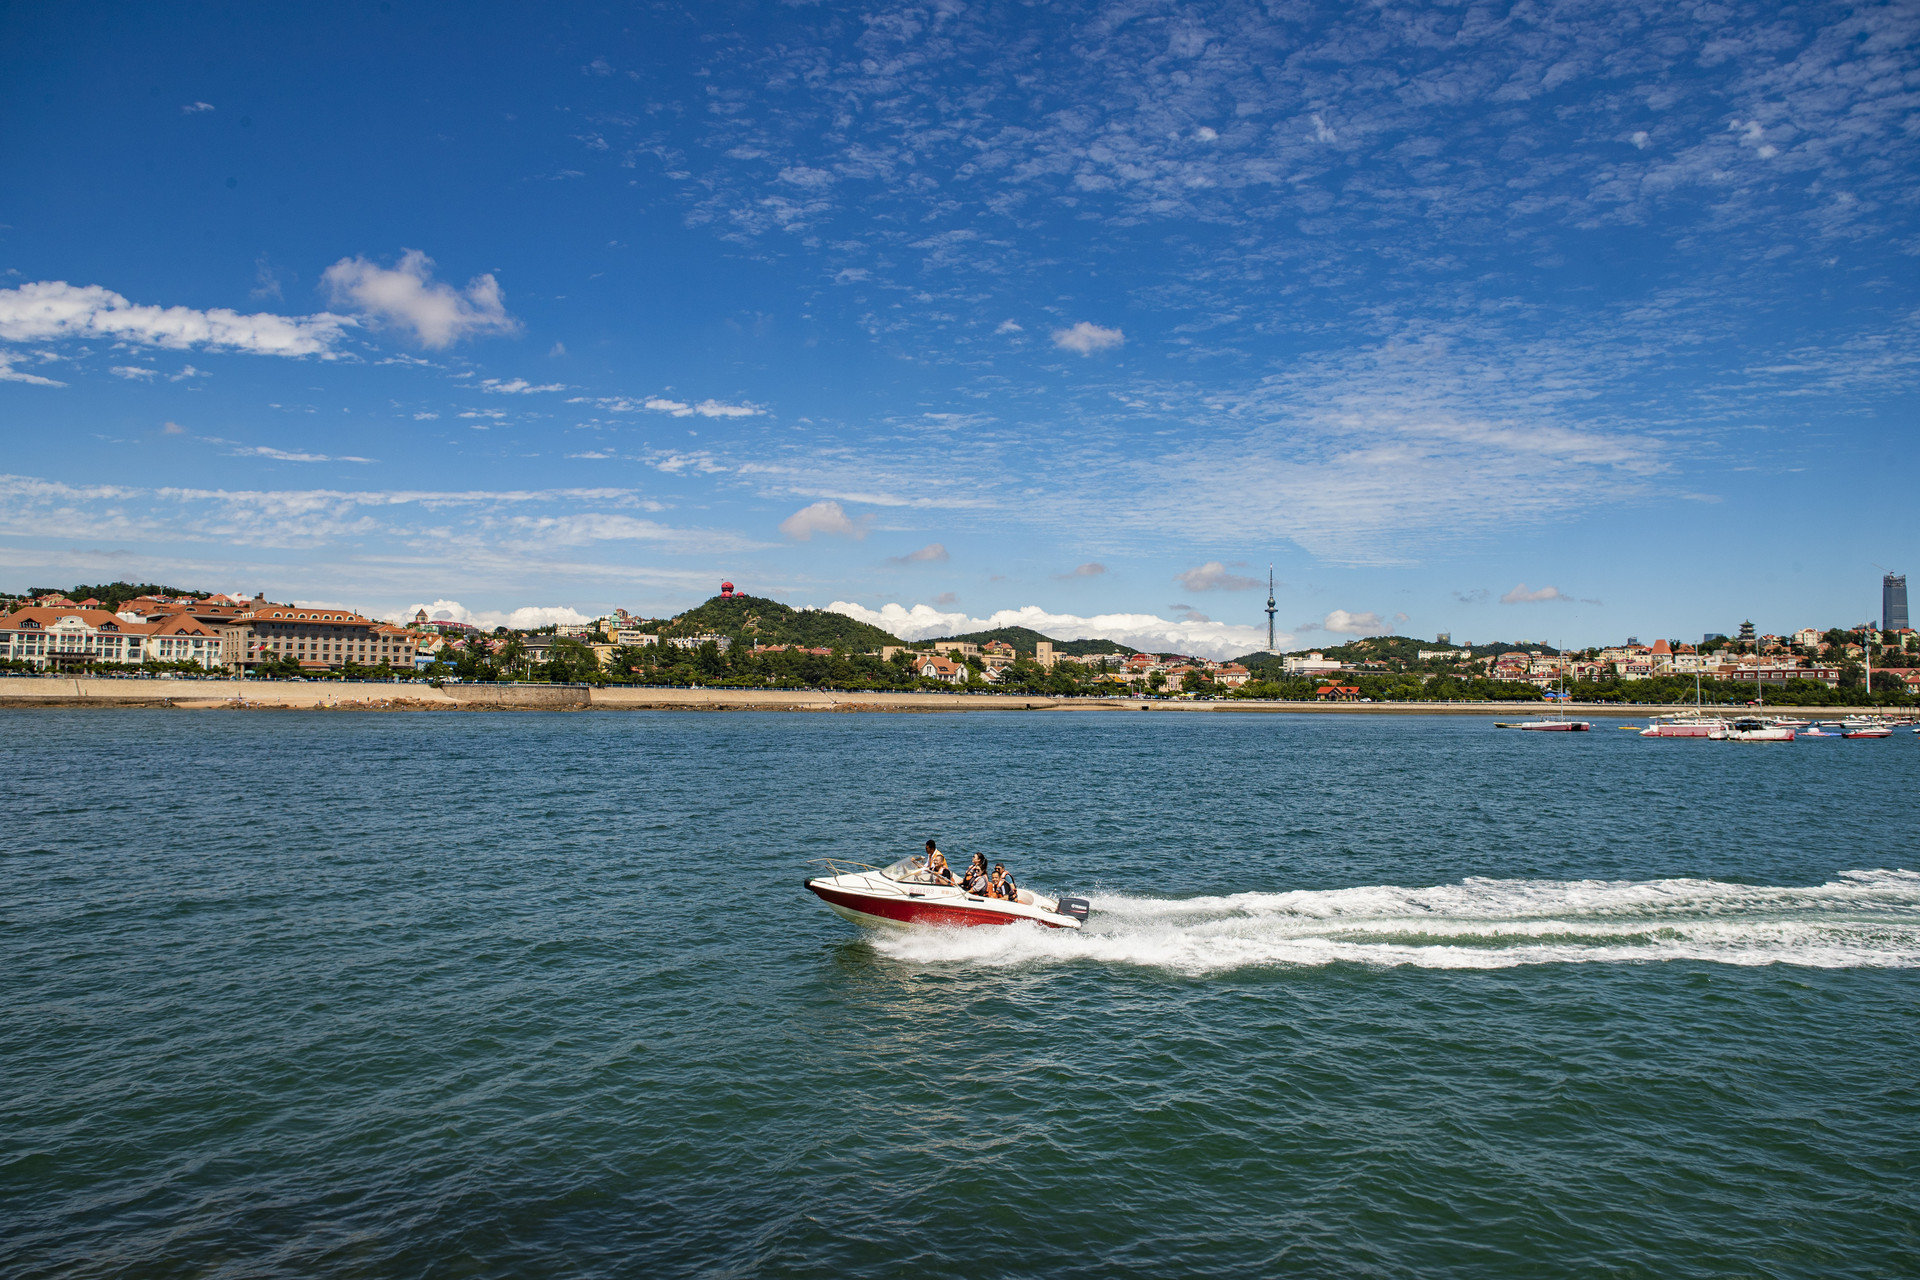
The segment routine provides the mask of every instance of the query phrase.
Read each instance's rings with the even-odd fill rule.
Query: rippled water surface
[[[1876,1276],[1920,1273],[1920,977],[1919,739],[1744,744],[1503,733],[1483,719],[1067,713],[965,715],[184,713],[0,712],[6,839],[0,849],[0,1273],[16,1276]],[[1096,910],[1084,934],[984,928],[865,938],[800,889],[810,857],[887,861],[927,838],[1006,859],[1030,886],[1086,893]]]

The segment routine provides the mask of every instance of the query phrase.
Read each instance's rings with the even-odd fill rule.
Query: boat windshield
[[[910,883],[934,883],[927,871],[927,860],[924,854],[914,854],[903,858],[882,869],[882,874],[892,880]]]

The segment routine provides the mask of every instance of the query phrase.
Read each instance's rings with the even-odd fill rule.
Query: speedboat
[[[1080,929],[1091,912],[1087,899],[1067,897],[1055,898],[1019,888],[1016,901],[989,898],[967,892],[960,887],[935,882],[927,870],[925,856],[915,854],[883,867],[834,859],[817,859],[827,868],[826,874],[808,877],[803,885],[843,918],[861,926],[895,926],[930,925],[965,926],[1033,923],[1053,928]]]
[[[1767,741],[1793,741],[1796,735],[1794,729],[1777,727],[1764,720],[1752,716],[1734,720],[1723,733],[1723,740],[1760,742]]]
[[[1892,736],[1892,729],[1884,724],[1861,725],[1847,729],[1841,736],[1848,739],[1885,738]]]
[[[1521,722],[1513,726],[1521,730],[1541,731],[1576,732],[1590,731],[1591,727],[1589,722],[1581,720],[1570,720],[1563,718],[1547,718]]]

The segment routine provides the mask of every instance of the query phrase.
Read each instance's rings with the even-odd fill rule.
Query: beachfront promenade
[[[1562,708],[1536,702],[1298,702],[1225,699],[1215,701],[1149,700],[1101,697],[1049,697],[1000,694],[733,689],[525,684],[452,684],[437,688],[424,684],[333,681],[309,682],[41,677],[0,677],[0,708],[57,707],[141,707],[196,710],[565,710],[576,709],[915,712],[1026,710],[1210,713],[1434,714],[1642,716],[1673,708],[1576,703]],[[1768,707],[1783,714],[1832,714],[1835,708]],[[1872,714],[1872,709],[1848,708],[1848,712]]]

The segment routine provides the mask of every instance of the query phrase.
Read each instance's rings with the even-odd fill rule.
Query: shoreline
[[[1675,706],[1517,702],[1375,702],[1157,701],[1121,698],[922,692],[860,692],[513,684],[433,686],[366,682],[282,682],[257,680],[123,679],[101,677],[0,676],[0,708],[100,707],[198,710],[461,711],[613,709],[707,711],[744,710],[857,713],[943,713],[997,711],[1099,711],[1171,713],[1389,715],[1524,715],[1557,714],[1634,719],[1686,710]],[[1871,708],[1781,706],[1764,708],[1769,713],[1829,718],[1844,715],[1903,715],[1911,712]],[[1736,714],[1747,708],[1708,708]]]

